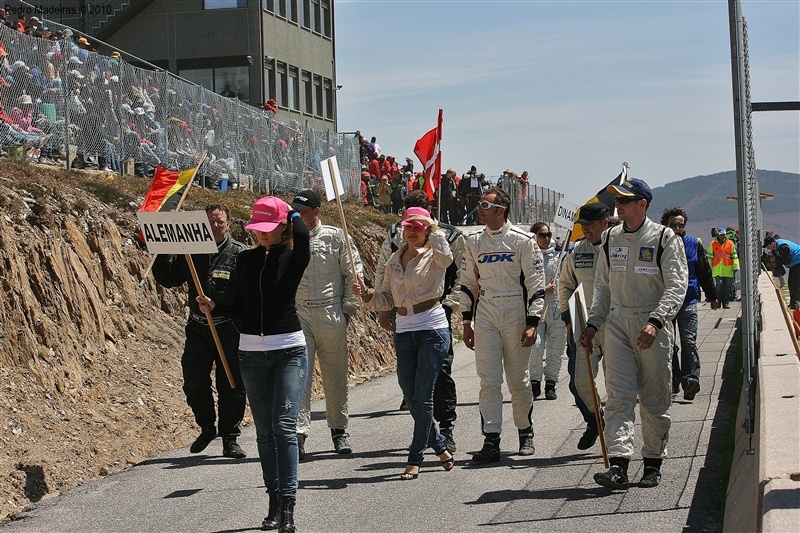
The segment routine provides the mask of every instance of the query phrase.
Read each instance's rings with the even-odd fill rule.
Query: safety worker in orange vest
[[[715,239],[711,243],[708,249],[708,257],[711,264],[713,276],[715,280],[717,294],[723,309],[729,309],[731,291],[730,289],[734,279],[735,272],[739,270],[739,263],[738,256],[735,244],[732,240],[728,238],[724,228],[718,228],[718,233]]]

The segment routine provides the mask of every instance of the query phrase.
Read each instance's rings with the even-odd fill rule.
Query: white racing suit
[[[480,381],[479,405],[484,433],[500,434],[502,429],[502,409],[503,397],[501,388],[504,369],[507,385],[511,393],[514,424],[519,429],[526,429],[532,426],[532,391],[529,385],[528,365],[530,358],[530,349],[521,346],[521,338],[526,325],[538,326],[544,302],[544,272],[542,255],[531,234],[506,223],[499,230],[486,229],[468,235],[461,272],[461,307],[463,320],[467,323],[474,320],[474,332],[476,368]]]
[[[298,286],[296,300],[297,312],[307,344],[309,373],[298,416],[297,429],[298,434],[307,435],[310,429],[311,415],[310,404],[312,381],[316,355],[319,365],[326,402],[326,419],[330,429],[346,429],[348,422],[347,389],[348,373],[347,327],[344,314],[353,316],[358,307],[358,301],[352,290],[353,278],[343,230],[339,228],[319,223],[316,227],[310,230],[310,245],[311,259]],[[350,239],[353,256],[357,273],[361,276],[363,271],[362,263],[354,242]]]
[[[638,393],[644,443],[641,456],[646,459],[661,459],[665,456],[671,422],[671,362],[674,339],[673,320],[682,306],[688,283],[688,269],[682,239],[671,230],[646,218],[636,232],[625,232],[622,224],[604,232],[594,285],[594,298],[587,322],[598,328],[605,324],[605,344],[604,348],[606,387],[608,398],[605,411],[605,435],[609,456],[630,459],[634,451],[635,408]],[[658,328],[657,338],[649,349],[643,350],[635,346],[640,330],[649,322]]]
[[[548,300],[546,308],[537,328],[537,341],[531,349],[529,369],[531,381],[541,381],[544,373],[545,380],[558,381],[566,344],[566,327],[561,318],[561,313],[558,307],[558,286],[556,283],[556,291]],[[542,250],[546,285],[554,278],[557,267],[560,252],[556,252],[554,243],[548,249]]]
[[[559,282],[559,308],[564,318],[569,310],[569,300],[579,285],[583,284],[584,303],[587,310],[591,308],[593,297],[594,278],[599,256],[600,243],[594,244],[590,243],[584,238],[577,243],[572,253],[565,259]],[[593,340],[593,350],[590,356],[592,375],[588,375],[584,351],[578,344],[576,339],[572,339],[568,348],[568,369],[570,377],[570,390],[586,423],[594,426],[596,422],[594,414],[594,405],[590,380],[597,377],[599,363],[603,354],[604,327],[600,327]],[[578,317],[570,317],[570,322],[576,321]],[[601,400],[597,395],[598,406]]]

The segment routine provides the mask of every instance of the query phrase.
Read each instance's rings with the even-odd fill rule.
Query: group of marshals
[[[589,310],[584,332],[579,339],[568,338],[570,388],[587,425],[577,447],[588,450],[603,430],[610,457],[610,468],[593,476],[598,484],[618,490],[629,487],[627,469],[634,450],[635,408],[638,400],[642,419],[644,472],[640,486],[657,486],[669,436],[672,383],[671,366],[675,336],[673,323],[684,302],[689,275],[682,236],[646,217],[653,194],[643,180],[631,179],[607,189],[615,195],[620,225],[609,228],[609,209],[600,203],[583,205],[576,218],[585,235],[565,261],[559,283],[559,308],[566,323],[570,323],[568,300],[581,283]],[[484,445],[471,459],[478,464],[500,461],[504,379],[511,394],[511,407],[522,456],[534,454],[533,400],[528,365],[545,303],[545,276],[542,253],[532,235],[509,222],[510,197],[502,188],[485,190],[475,207],[482,229],[465,236],[453,228],[446,228],[454,258],[440,300],[451,314],[461,311],[464,345],[475,351],[476,369],[480,381],[479,406]],[[306,339],[311,371],[316,358],[326,398],[326,417],[336,453],[351,453],[347,430],[347,324],[359,304],[352,292],[352,273],[362,276],[362,263],[351,240],[352,262],[343,230],[319,222],[320,198],[312,191],[297,193],[292,204],[311,231],[311,259],[297,294],[296,303]],[[231,388],[217,365],[219,419],[217,423],[210,376],[212,365],[220,361],[203,315],[192,307],[194,288],[190,285],[188,300],[191,308],[182,363],[186,396],[202,432],[190,449],[194,454],[203,450],[218,435],[222,435],[224,456],[240,458],[245,455],[236,442],[244,409],[244,390]],[[228,237],[228,209],[216,204],[207,209],[219,248],[219,254],[193,256],[204,292],[222,301],[236,283],[233,258],[245,246]],[[436,417],[451,453],[456,451],[452,430],[455,421],[456,391],[450,372],[452,351],[436,383]],[[160,256],[153,269],[157,282],[166,287],[180,286],[190,278],[184,257]],[[212,316],[222,337],[235,382],[241,383],[236,360],[237,331],[227,316]],[[591,383],[602,357],[608,397],[601,427],[596,423]],[[310,427],[310,378],[305,389],[297,430],[301,459]],[[404,245],[401,228],[393,225],[383,244],[381,267],[394,251]],[[406,206],[429,208],[423,193],[408,196]],[[579,361],[578,344],[590,353],[591,373]],[[379,317],[382,325],[391,331],[394,317],[390,312]]]

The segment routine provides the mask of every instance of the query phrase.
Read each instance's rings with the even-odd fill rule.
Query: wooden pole
[[[604,429],[602,419],[600,415],[600,409],[593,370],[590,357],[590,351],[588,347],[584,347],[584,352],[588,375],[591,387],[592,397],[596,422],[600,440],[601,449],[604,461],[604,465],[606,469],[610,468],[609,460],[604,435]],[[579,293],[575,293],[575,305],[579,323],[581,334],[583,334],[586,328],[582,302],[581,302]],[[574,340],[576,343],[576,350],[578,340]]]
[[[206,312],[205,315],[223,365],[227,377],[231,388],[235,389],[237,386],[236,382],[232,374],[216,329],[212,316],[210,312]],[[185,258],[188,265],[199,296],[205,297],[200,280],[197,273],[190,254],[185,254]]]
[[[341,225],[344,233],[344,237],[354,283],[360,278],[356,270],[354,259],[350,243],[350,239],[345,218],[343,207],[340,196],[332,159],[327,159],[329,171],[336,201],[340,216]],[[367,323],[362,301],[359,306],[360,314],[364,326],[366,329]],[[359,299],[363,299],[360,295]]]
[[[784,300],[779,287],[775,283],[772,273],[765,268],[762,263],[762,270],[765,271],[776,293],[788,331],[797,355],[798,359],[800,359],[800,342],[796,334],[796,330],[797,324],[794,319]]]
[[[186,186],[178,203],[173,211],[177,212],[180,210],[197,172],[207,156],[207,150],[205,150],[201,155],[199,162],[195,168],[189,181]],[[139,285],[143,286],[147,276],[150,272],[158,255],[158,254],[152,255],[149,263],[141,278]]]

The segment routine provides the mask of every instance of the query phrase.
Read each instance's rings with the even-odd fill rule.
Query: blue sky
[[[414,142],[435,125],[439,107],[443,109],[443,165],[465,173],[472,164],[493,177],[505,169],[528,170],[536,184],[558,190],[577,203],[618,174],[622,161],[630,163],[630,176],[643,178],[652,186],[735,168],[730,49],[727,1],[560,1],[336,0],[335,9],[339,130],[375,135],[385,152],[402,159],[413,154]],[[742,1],[749,34],[752,101],[800,101],[800,1]],[[757,167],[800,173],[800,112],[773,112],[754,114]]]

